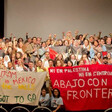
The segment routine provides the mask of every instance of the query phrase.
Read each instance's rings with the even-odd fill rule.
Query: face
[[[106,41],[107,44],[111,44],[112,39],[109,37],[108,37]]]
[[[41,43],[41,39],[39,38],[37,38],[37,43],[40,44]]]
[[[8,53],[12,53],[12,48],[10,46],[8,49]]]
[[[108,59],[112,58],[111,57],[111,54],[109,52],[107,55]]]
[[[81,34],[79,37],[80,41],[83,37]]]
[[[30,67],[28,68],[33,68],[33,63],[31,62],[29,62],[28,66]]]
[[[19,47],[22,48],[23,47],[23,43],[21,42],[19,42]]]
[[[61,61],[58,60],[57,63],[57,67],[61,67]]]
[[[74,60],[75,59],[75,55],[71,55],[71,59]]]
[[[49,67],[53,67],[53,61],[49,61]]]
[[[8,61],[8,56],[5,56],[4,59],[6,61]]]
[[[63,58],[62,54],[59,54],[58,57],[59,61],[60,60]]]
[[[55,89],[54,91],[54,95],[57,97],[59,94],[58,90]]]
[[[10,62],[9,61],[8,66],[9,69],[12,68],[12,63]]]
[[[67,64],[70,68],[72,65],[72,64],[69,60]]]
[[[109,61],[109,64],[112,64],[112,57]]]
[[[90,42],[93,42],[94,40],[92,35],[89,39]]]
[[[83,56],[83,59],[86,59],[87,57],[87,55],[85,53]]]
[[[16,57],[17,59],[20,58],[21,55],[18,53],[16,53]]]
[[[85,40],[84,43],[85,46],[88,46],[89,42],[88,44],[88,40]]]
[[[62,45],[62,41],[60,39],[59,44],[60,45]]]
[[[47,52],[46,51],[45,56],[48,60],[50,57],[50,56],[49,52]]]
[[[39,60],[38,63],[38,67],[41,67],[42,65],[42,61]]]
[[[68,46],[68,41],[65,41],[65,46]]]
[[[31,43],[32,39],[31,41],[31,38],[28,38],[28,42]]]
[[[12,41],[11,43],[10,41],[8,46],[12,47]]]
[[[81,65],[84,65],[84,61],[82,59],[79,63],[79,67]]]
[[[18,63],[17,61],[18,65],[22,65],[22,63],[21,59],[18,59]]]
[[[3,41],[1,45],[2,45],[2,49],[3,48],[5,47],[5,43]]]
[[[102,46],[103,45],[105,44],[105,43],[103,39],[102,38],[100,42]]]
[[[37,39],[35,38],[33,38],[33,43],[36,44],[37,43]]]
[[[50,45],[50,40],[47,40],[46,44],[49,45]]]
[[[108,59],[103,59],[103,62],[104,64],[108,64]]]
[[[23,41],[22,38],[19,38],[19,42],[22,42]]]
[[[17,45],[17,39],[15,42],[15,45]]]
[[[99,52],[97,55],[98,58],[101,58],[101,54]]]
[[[98,47],[96,46],[98,46],[98,42],[96,41],[94,41],[94,46]]]
[[[46,47],[46,43],[44,42],[42,45],[42,47],[46,48],[44,47]]]
[[[42,91],[42,96],[45,96],[46,94],[46,90],[44,88]]]
[[[78,40],[75,40],[73,44],[75,46],[79,46],[79,44]]]
[[[91,64],[96,64],[96,63],[95,59],[92,59],[91,62]]]
[[[54,43],[53,39],[51,42],[51,45],[55,44]]]

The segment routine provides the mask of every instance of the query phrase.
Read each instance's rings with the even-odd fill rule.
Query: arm
[[[111,36],[109,37],[112,37],[112,33],[108,34]]]
[[[13,41],[13,47],[16,51],[17,49],[17,48],[15,44],[15,40],[16,38],[14,36]]]
[[[54,34],[53,40],[56,40],[56,36],[58,35]]]
[[[2,41],[5,42],[5,38],[6,39],[4,36]]]
[[[27,67],[25,67],[23,60],[22,58],[22,64],[24,71],[28,71]]]
[[[13,32],[12,34],[11,32],[10,37],[10,41],[12,41]]]
[[[101,37],[101,33],[103,32],[99,32],[98,36],[97,37],[99,40]]]
[[[89,34],[84,34],[82,40],[80,41],[84,41],[84,40],[88,35]]]
[[[42,64],[41,69],[44,69],[42,70],[46,71],[46,69]]]
[[[62,38],[65,39],[65,32],[62,32]]]
[[[58,111],[61,107],[61,105],[57,105],[59,106],[54,110],[53,111],[53,112],[57,112],[57,109]]]
[[[95,56],[95,57],[99,64],[102,64],[100,60],[98,59],[96,55]]]
[[[79,32],[77,29],[75,32],[75,40]]]
[[[14,69],[16,70],[15,61],[14,57],[13,59],[12,57],[12,64]]]
[[[52,33],[51,35],[50,33],[48,39],[50,39],[51,41],[52,37]]]
[[[49,80],[49,95],[51,98],[52,94],[52,90],[51,92],[52,89],[51,84],[51,80]]]
[[[28,39],[28,33],[26,33],[26,39]]]

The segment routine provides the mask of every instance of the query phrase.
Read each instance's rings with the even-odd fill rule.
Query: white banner
[[[0,103],[11,104],[19,103],[20,104],[34,105],[38,105],[38,103],[40,95],[41,89],[44,83],[45,78],[47,73],[45,72],[24,72],[10,71],[0,70]]]

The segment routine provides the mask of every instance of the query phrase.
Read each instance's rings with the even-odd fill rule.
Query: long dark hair
[[[41,94],[42,96],[42,91],[45,90],[47,94],[47,88],[43,87],[41,90]]]
[[[54,93],[55,90],[59,91],[58,92],[58,97],[57,95],[58,99],[60,97],[60,93],[59,89],[55,88],[54,88],[52,92],[54,98],[55,97],[56,97]]]

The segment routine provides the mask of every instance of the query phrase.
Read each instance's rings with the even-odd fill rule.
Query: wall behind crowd
[[[5,36],[9,36],[11,32],[12,33],[16,35],[14,36],[26,38],[25,37],[25,33],[28,32],[30,37],[31,36],[40,36],[45,39],[49,34],[50,33],[54,34],[56,33],[57,34],[57,38],[59,38],[62,36],[62,32],[65,31],[71,30],[72,32],[77,29],[82,33],[86,33],[93,34],[102,31],[102,36],[107,35],[112,31],[112,27],[111,29],[112,23],[112,0],[5,0]]]

